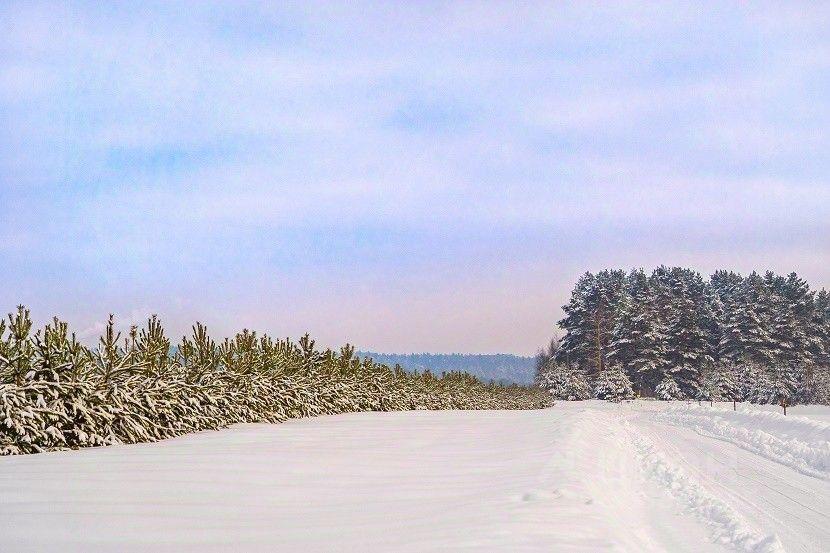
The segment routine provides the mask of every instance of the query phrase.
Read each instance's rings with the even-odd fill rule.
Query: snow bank
[[[685,428],[655,424],[655,411],[670,407],[664,402],[613,403],[592,401],[558,403],[555,408],[535,411],[428,411],[359,413],[291,420],[281,425],[257,424],[237,425],[221,431],[196,433],[154,443],[0,458],[0,551],[212,553],[236,550],[248,552],[299,551],[481,552],[604,551],[650,553],[722,553],[726,545],[753,552],[780,551],[779,542],[789,551],[826,552],[830,537],[827,513],[830,484]],[[724,449],[734,450],[734,462],[709,462]]]
[[[734,410],[691,404],[670,407],[656,416],[659,421],[690,428],[703,435],[724,440],[776,462],[783,464],[809,476],[830,480],[830,424],[804,417],[785,416],[781,413],[751,409]]]
[[[711,528],[716,541],[739,550],[754,553],[783,553],[785,549],[774,534],[765,534],[752,527],[733,509],[723,501],[710,493],[680,468],[672,464],[662,452],[658,450],[651,440],[631,430],[635,447],[643,469],[647,476],[661,486]]]

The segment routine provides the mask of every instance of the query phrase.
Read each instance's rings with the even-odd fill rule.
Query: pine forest
[[[826,290],[814,291],[794,273],[784,276],[771,272],[742,275],[729,271],[716,271],[708,280],[692,269],[660,267],[648,274],[643,270],[604,270],[595,274],[585,273],[576,283],[559,326],[565,334],[537,357],[537,382],[561,399],[652,397],[660,399],[695,399],[787,404],[804,403],[828,403],[830,396],[830,295]]]

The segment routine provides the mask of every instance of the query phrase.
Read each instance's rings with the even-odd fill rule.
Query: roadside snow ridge
[[[673,464],[655,445],[652,441],[629,427],[643,472],[651,479],[666,490],[711,529],[715,541],[738,550],[753,553],[784,553],[784,548],[775,534],[766,534],[752,527],[731,507],[708,491],[679,467]]]
[[[830,481],[830,424],[802,417],[785,416],[780,413],[750,410],[744,411],[734,411],[716,407],[692,405],[672,406],[657,415],[657,420],[678,426],[691,428],[699,434],[723,440],[773,461],[790,467],[806,475]]]

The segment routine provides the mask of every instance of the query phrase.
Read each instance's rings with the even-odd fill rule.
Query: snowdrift
[[[830,424],[798,416],[785,416],[781,413],[745,408],[735,412],[730,408],[703,406],[690,404],[668,408],[656,416],[659,421],[690,428],[703,435],[724,440],[776,462],[783,464],[809,476],[830,480]]]

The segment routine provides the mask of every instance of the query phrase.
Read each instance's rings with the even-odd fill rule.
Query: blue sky
[[[706,272],[721,268],[797,271],[815,287],[830,286],[830,8],[827,3],[469,3],[192,3],[2,2],[0,17],[0,306],[29,305],[40,321],[58,313],[91,337],[110,311],[126,324],[158,312],[176,336],[199,319],[219,336],[247,327],[293,337],[309,330],[324,344],[356,343],[360,347],[388,351],[532,352],[549,337],[573,282],[584,270],[665,264],[690,266]]]

